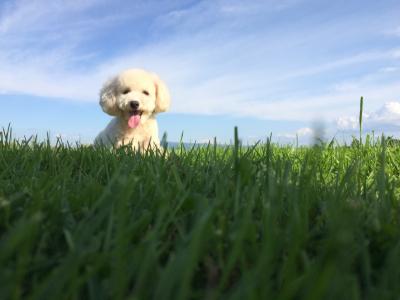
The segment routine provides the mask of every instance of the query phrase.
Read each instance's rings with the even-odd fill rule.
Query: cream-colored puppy
[[[165,83],[154,74],[140,69],[129,69],[121,73],[117,76],[106,82],[100,92],[100,104],[104,112],[115,117],[110,122],[106,128],[96,137],[95,144],[102,145],[120,147],[118,146],[131,144],[134,149],[146,150],[150,147],[154,149],[160,147],[160,143],[158,135],[158,127],[156,119],[156,114],[167,110],[170,105],[170,95]]]

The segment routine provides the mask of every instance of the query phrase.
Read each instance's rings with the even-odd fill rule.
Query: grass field
[[[0,137],[0,299],[281,299],[400,299],[400,148],[391,140],[366,138],[362,143],[355,139],[351,146],[339,146],[334,143],[308,147],[279,146],[268,141],[254,147],[241,147],[237,140],[234,146],[225,148],[214,145],[189,149],[177,148],[166,154],[141,156],[126,149],[109,150],[87,147],[11,140],[10,131],[4,130]]]

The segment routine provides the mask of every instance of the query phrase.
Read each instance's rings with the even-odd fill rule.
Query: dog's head
[[[155,74],[139,69],[131,69],[123,72],[105,83],[100,93],[100,104],[104,112],[111,115],[120,117],[124,119],[128,122],[129,127],[134,128],[140,124],[142,124],[152,115],[157,113],[166,111],[169,107],[170,103],[170,97],[169,92],[164,82],[158,78]]]

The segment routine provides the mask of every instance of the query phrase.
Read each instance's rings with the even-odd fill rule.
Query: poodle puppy
[[[158,134],[158,127],[156,119],[156,114],[168,110],[170,103],[170,95],[167,87],[163,81],[155,74],[139,69],[129,69],[121,73],[104,84],[100,92],[100,105],[104,112],[114,117],[103,131],[100,132],[94,141],[95,145],[101,145],[118,147],[122,145],[132,145],[134,150],[139,150],[143,152],[149,148],[155,149],[159,149],[160,145]]]

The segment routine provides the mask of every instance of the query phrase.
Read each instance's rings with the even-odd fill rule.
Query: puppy
[[[163,81],[159,79],[157,75],[140,69],[129,69],[121,73],[117,76],[106,82],[100,92],[100,105],[104,112],[114,117],[103,131],[99,133],[95,140],[95,145],[101,145],[118,147],[122,145],[131,145],[134,150],[139,150],[143,152],[150,148],[155,149],[160,149],[160,144],[158,133],[158,127],[156,119],[156,114],[167,111],[170,105],[170,95],[167,87]]]

